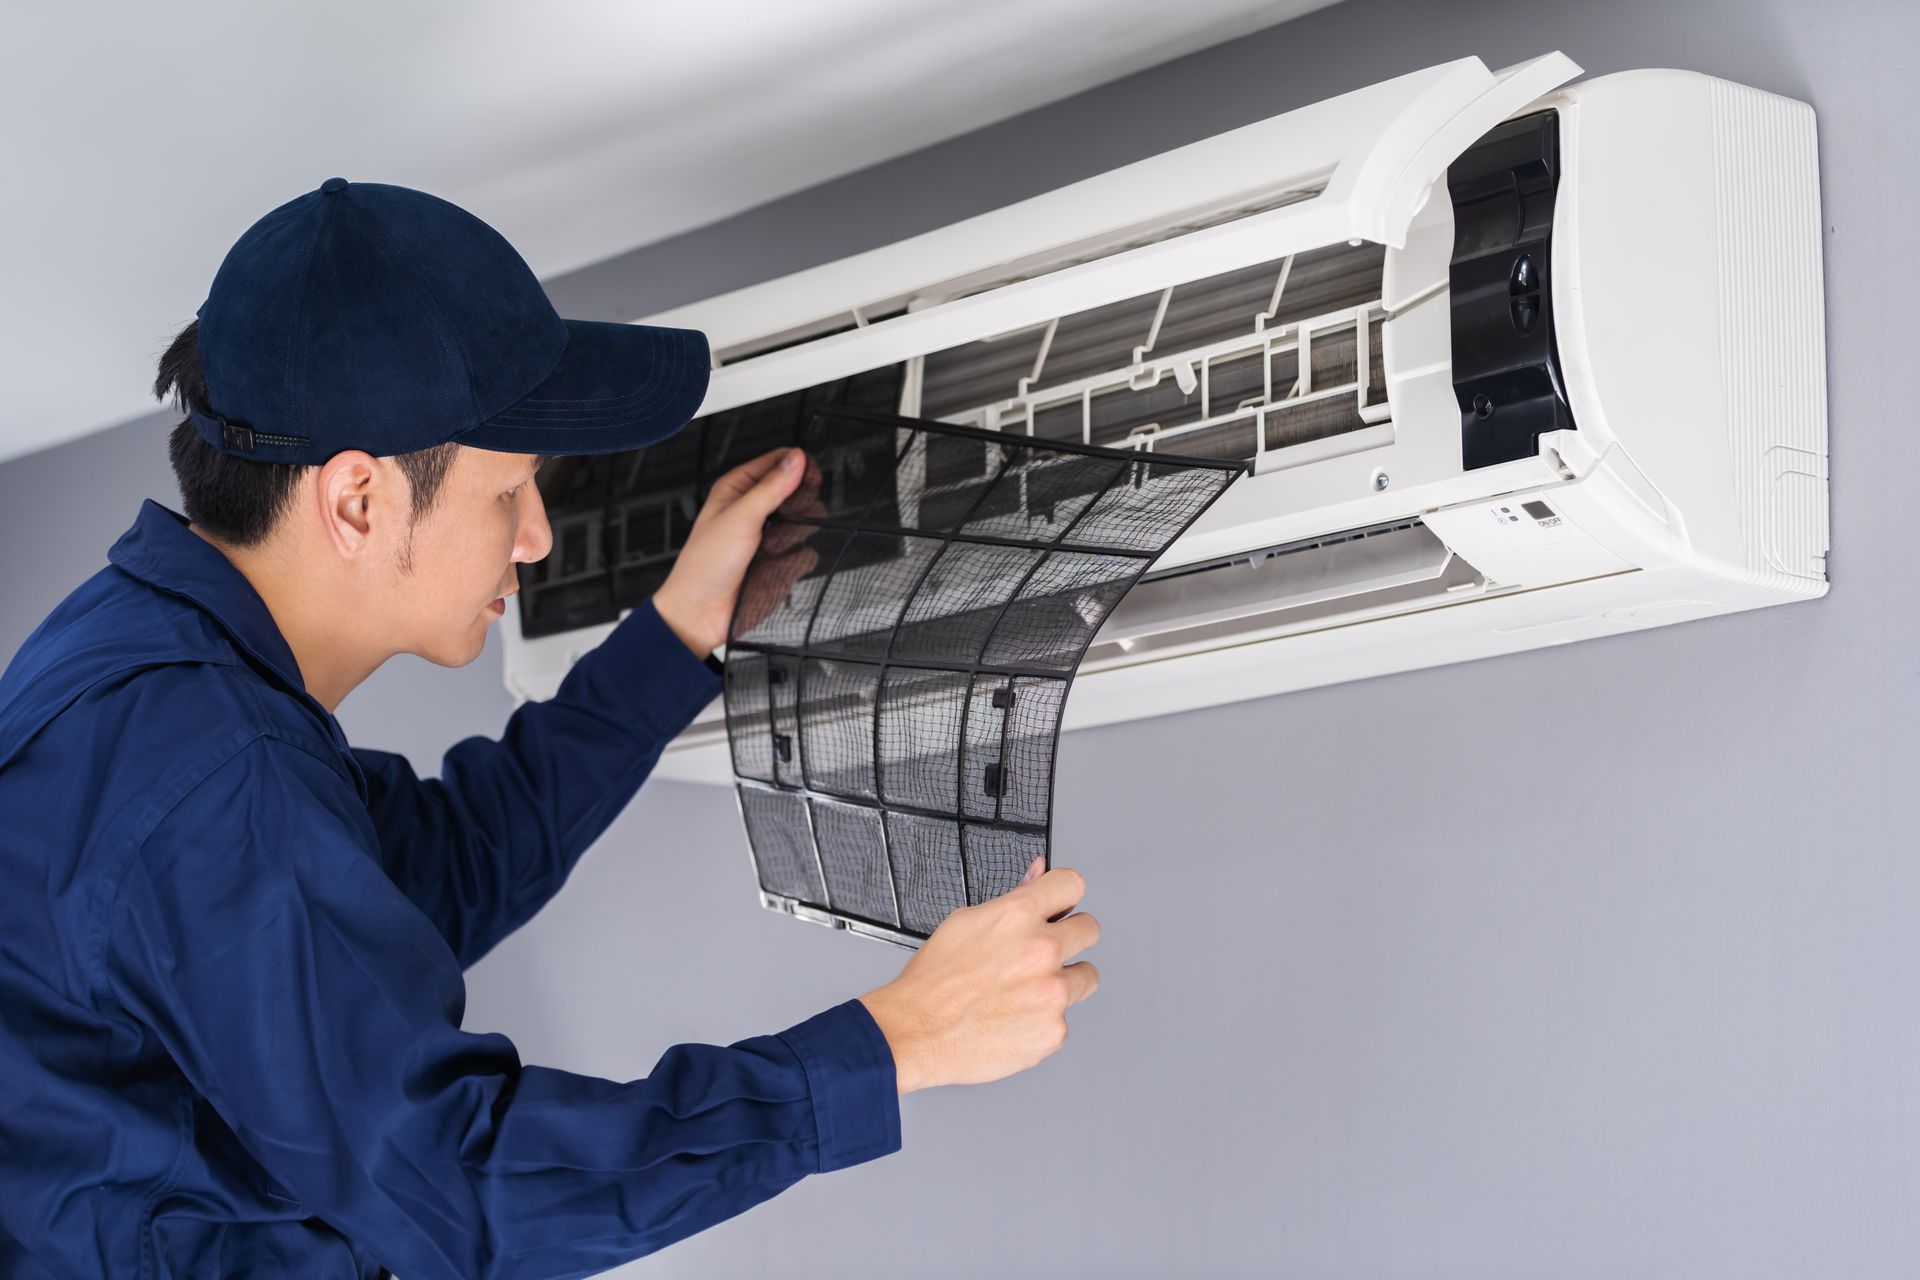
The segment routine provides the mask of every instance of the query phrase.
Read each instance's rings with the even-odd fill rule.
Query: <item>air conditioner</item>
[[[1580,68],[1556,52],[1496,73],[1472,57],[1416,72],[1186,146],[902,242],[647,318],[707,331],[717,363],[700,422],[662,446],[580,465],[547,487],[557,549],[525,574],[520,608],[503,622],[508,689],[524,699],[551,695],[568,666],[660,581],[712,475],[791,438],[812,407],[833,404],[1103,445],[1244,460],[1250,470],[1155,564],[1094,638],[1064,714],[1068,730],[1622,632],[1823,595],[1828,528],[1821,239],[1813,112],[1805,104],[1695,73],[1644,69],[1569,84]],[[662,758],[661,775],[725,781],[731,770],[717,701]]]

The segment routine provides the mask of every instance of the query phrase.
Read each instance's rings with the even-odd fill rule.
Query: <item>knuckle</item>
[[[1020,946],[1019,958],[1024,964],[1034,967],[1044,967],[1058,964],[1059,954],[1058,944],[1042,934],[1028,937]]]
[[[1059,975],[1048,979],[1045,986],[1046,996],[1049,1004],[1063,1009],[1070,1005],[1072,998],[1072,981],[1065,976],[1064,971]]]

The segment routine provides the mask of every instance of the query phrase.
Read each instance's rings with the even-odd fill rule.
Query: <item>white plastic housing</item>
[[[1557,52],[1496,75],[1472,58],[1418,72],[1182,148],[908,241],[648,319],[706,329],[720,358],[706,413],[919,356],[1318,247],[1369,240],[1387,247],[1379,297],[1387,404],[1361,429],[1268,452],[1156,565],[1156,572],[1384,527],[1386,534],[1139,585],[1095,640],[1064,712],[1070,729],[1616,633],[1820,595],[1826,590],[1827,488],[1821,236],[1812,110],[1804,104],[1691,72],[1637,70],[1558,88],[1579,69]],[[1454,230],[1445,167],[1500,120],[1544,108],[1558,111],[1562,167],[1554,215],[1551,304],[1574,429],[1546,434],[1534,456],[1467,472],[1452,384],[1447,279]],[[607,626],[527,641],[512,609],[503,621],[510,691],[543,697]],[[662,758],[662,775],[724,781],[732,775],[716,702]],[[1146,380],[1179,374],[1183,353],[1153,351],[1133,372]]]

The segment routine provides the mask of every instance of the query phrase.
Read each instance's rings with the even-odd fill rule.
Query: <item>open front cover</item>
[[[741,808],[765,904],[912,947],[925,939],[948,913],[1013,889],[1035,856],[1048,858],[1054,761],[1063,703],[1084,650],[1125,592],[1242,471],[1236,463],[1100,448],[843,409],[827,409],[810,418],[799,441],[811,459],[807,479],[767,525],[760,552],[747,573],[728,640],[724,705]]]

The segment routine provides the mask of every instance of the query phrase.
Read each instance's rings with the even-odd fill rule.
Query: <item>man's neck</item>
[[[265,604],[294,658],[304,689],[332,714],[343,699],[392,654],[367,648],[358,633],[364,620],[340,605],[341,591],[291,569],[289,552],[271,541],[258,547],[236,547],[213,538],[196,526],[188,528],[221,552],[247,580]]]

